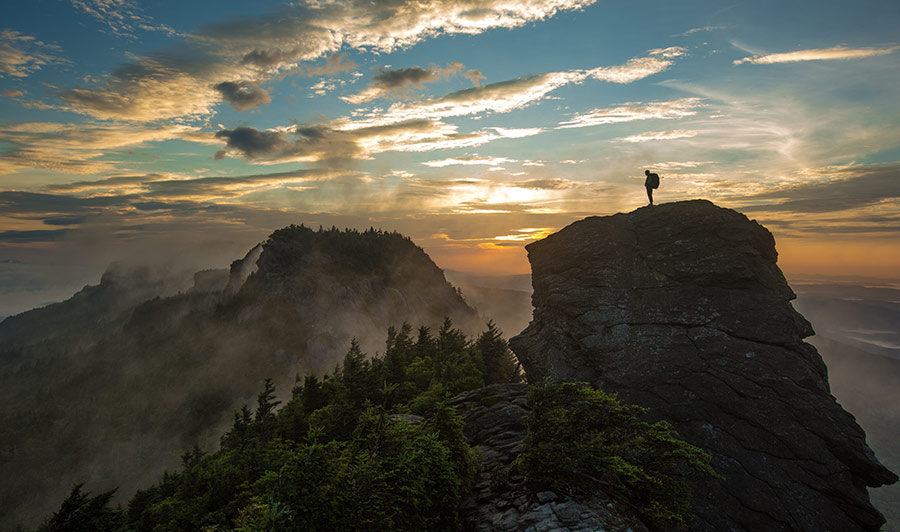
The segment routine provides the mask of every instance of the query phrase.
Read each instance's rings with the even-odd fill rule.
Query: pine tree
[[[264,384],[264,389],[259,394],[257,398],[257,407],[253,422],[254,429],[258,435],[267,440],[273,436],[277,423],[275,412],[276,407],[282,402],[274,400],[275,394],[275,387],[271,378],[266,378]]]
[[[59,510],[53,514],[51,518],[39,528],[37,532],[112,532],[119,529],[124,519],[123,511],[107,507],[116,490],[108,491],[92,497],[90,493],[80,491],[84,484],[77,484],[73,488],[68,497],[63,501]]]
[[[476,341],[474,347],[481,360],[481,368],[483,372],[485,385],[512,382],[516,380],[516,358],[510,349],[507,341],[502,337],[502,333],[491,320],[487,324],[487,328]]]

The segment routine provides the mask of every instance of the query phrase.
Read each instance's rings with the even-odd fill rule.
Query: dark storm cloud
[[[237,82],[224,82],[214,85],[213,88],[219,92],[224,100],[231,104],[234,109],[241,111],[261,106],[269,103],[271,99],[268,92],[251,83],[241,81]]]
[[[824,170],[822,176],[829,179],[789,186],[772,191],[745,197],[750,204],[741,209],[746,212],[767,211],[806,213],[824,213],[864,207],[888,200],[900,198],[900,165],[888,164]]]

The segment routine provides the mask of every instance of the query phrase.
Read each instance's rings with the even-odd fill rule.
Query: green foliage
[[[478,338],[475,343],[474,348],[480,359],[485,385],[500,383],[516,382],[520,380],[517,370],[517,362],[514,355],[510,349],[508,343],[502,336],[501,332],[492,321],[488,321],[486,330]]]
[[[529,399],[531,410],[528,420],[529,432],[524,449],[516,462],[530,481],[573,493],[591,493],[599,490],[632,506],[649,525],[661,529],[685,526],[689,517],[690,488],[684,480],[689,477],[706,476],[719,477],[709,466],[710,456],[700,449],[681,440],[670,424],[663,422],[649,424],[639,419],[647,412],[643,408],[624,404],[614,396],[593,388],[585,383],[546,384],[532,388]]]
[[[460,419],[443,403],[447,397],[484,385],[485,375],[486,359],[508,347],[493,325],[473,343],[447,319],[434,337],[428,328],[420,328],[414,338],[409,324],[389,331],[383,356],[368,357],[354,340],[342,362],[331,375],[298,377],[290,398],[280,409],[273,382],[266,378],[253,410],[245,406],[235,414],[231,429],[222,436],[220,450],[208,454],[196,446],[182,455],[182,471],[165,474],[159,483],[136,493],[124,511],[107,508],[111,493],[89,498],[76,488],[44,530],[125,530],[139,532],[212,531],[423,531],[457,530],[457,505],[480,466],[476,454],[466,443]],[[426,415],[426,421],[414,426],[390,416],[411,411]],[[91,528],[61,528],[60,523],[92,523]],[[513,373],[494,370],[491,382]]]
[[[50,519],[39,528],[38,532],[112,532],[118,530],[123,521],[123,511],[107,507],[115,490],[105,492],[95,496],[81,491],[83,484],[74,486],[68,497],[63,501],[59,510],[52,515]]]

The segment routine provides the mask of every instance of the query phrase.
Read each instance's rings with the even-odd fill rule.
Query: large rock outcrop
[[[881,465],[866,444],[864,432],[830,394],[825,367],[816,349],[802,340],[814,333],[809,323],[790,306],[794,295],[777,266],[773,236],[763,227],[739,213],[699,200],[641,208],[631,213],[587,218],[527,247],[532,266],[534,321],[510,342],[532,382],[550,374],[561,380],[586,380],[631,402],[650,408],[650,418],[670,420],[686,440],[711,452],[714,466],[726,479],[694,487],[694,510],[698,517],[690,529],[706,531],[745,530],[778,530],[833,531],[878,530],[884,519],[869,501],[866,487],[895,482],[898,477]]]

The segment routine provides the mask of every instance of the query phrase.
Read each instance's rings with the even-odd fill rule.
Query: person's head
[[[649,170],[645,170],[645,175],[649,175]]]

